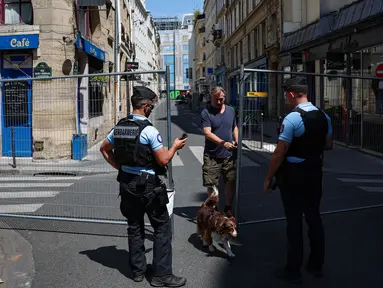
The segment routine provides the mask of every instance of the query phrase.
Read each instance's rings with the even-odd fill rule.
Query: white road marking
[[[184,166],[184,164],[182,160],[178,154],[179,153],[181,152],[179,150],[177,154],[177,151],[174,155],[174,156],[171,161],[172,161],[172,166],[175,167]],[[168,150],[168,148],[169,147],[165,146],[165,149]]]
[[[190,149],[193,154],[202,165],[203,163],[203,159],[204,147],[202,146],[189,146],[188,148]]]
[[[0,199],[7,199],[26,198],[43,198],[54,197],[61,192],[57,191],[24,191],[22,192],[0,192]]]
[[[0,205],[0,213],[29,213],[34,212],[41,208],[44,204],[43,204],[37,203],[39,204],[25,204],[7,205]]]
[[[193,154],[198,160],[202,165],[203,163],[203,159],[204,147],[202,146],[189,146],[189,148]],[[252,160],[246,156],[243,155],[242,157],[242,161],[241,166],[244,167],[259,167],[260,165]]]
[[[349,178],[336,178],[339,180],[343,182],[352,183],[383,183],[383,179],[365,179]]]
[[[62,188],[63,187],[68,187],[74,184],[75,183],[0,183],[0,188],[23,188],[42,187],[58,187]]]
[[[176,153],[173,158],[172,161],[172,165],[173,167],[184,166],[184,164],[179,155]]]
[[[64,180],[62,181],[73,180],[80,180],[84,177],[58,177],[60,176],[54,177],[45,177],[35,176],[37,177],[29,176],[14,176],[16,177],[10,176],[12,177],[0,177],[0,181],[10,182],[11,181],[57,181]],[[0,184],[1,186],[1,182]]]

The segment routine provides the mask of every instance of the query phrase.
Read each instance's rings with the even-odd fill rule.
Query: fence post
[[[241,188],[240,184],[241,180],[240,179],[241,173],[242,151],[243,128],[243,120],[244,101],[245,79],[244,69],[244,65],[242,63],[240,70],[240,78],[239,101],[239,115],[238,124],[239,130],[238,141],[237,152],[236,175],[236,182],[235,205],[235,213],[237,224],[239,223],[239,196]]]
[[[166,67],[166,81],[167,101],[167,129],[168,143],[168,147],[169,149],[172,144],[171,125],[171,111],[170,90],[170,69],[168,65]],[[174,187],[172,171],[172,160],[168,165],[168,173],[169,189],[174,192]]]
[[[361,92],[361,120],[360,126],[361,124],[360,133],[360,149],[364,148],[363,147],[363,142],[364,136],[363,138],[364,122],[363,124],[364,118],[364,96],[363,98],[364,91],[363,84],[364,80],[362,78],[361,81],[361,86],[360,84]],[[364,74],[363,71],[363,50],[361,50],[360,55],[361,78]]]
[[[264,123],[263,118],[264,120],[264,115],[265,114],[261,113],[261,149],[263,149],[264,137]]]
[[[13,164],[10,164],[10,166],[14,167],[12,168],[16,168],[17,167],[16,163],[15,146],[15,137],[14,126],[12,126],[11,129],[11,135],[12,155]]]

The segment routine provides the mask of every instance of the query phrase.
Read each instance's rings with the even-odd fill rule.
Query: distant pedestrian
[[[229,217],[233,217],[232,210],[232,203],[235,195],[236,183],[236,160],[233,153],[236,149],[238,142],[238,130],[235,112],[233,108],[225,104],[226,92],[222,87],[217,87],[212,90],[211,95],[210,105],[201,112],[201,124],[205,137],[205,144],[202,169],[203,171],[203,186],[208,188],[208,197],[214,192],[213,187],[218,185],[221,174],[223,175],[226,186],[226,205],[223,212]]]
[[[170,149],[166,150],[163,146],[161,136],[157,129],[153,127],[148,118],[154,106],[155,93],[147,87],[133,87],[133,94],[131,98],[133,109],[132,114],[120,121],[109,134],[102,144],[100,150],[107,162],[119,171],[117,180],[120,184],[120,192],[121,200],[120,207],[121,213],[128,219],[128,233],[130,262],[134,282],[143,282],[147,269],[144,243],[145,239],[144,214],[146,213],[154,229],[153,252],[153,272],[151,276],[151,285],[157,287],[180,287],[186,284],[186,278],[174,276],[172,270],[171,227],[167,207],[168,199],[166,186],[157,175],[163,175],[167,171],[164,167],[170,162],[176,151],[184,147],[186,140],[176,139]]]
[[[311,250],[306,267],[308,271],[317,276],[321,276],[324,262],[325,248],[324,230],[320,214],[320,203],[322,195],[322,157],[323,151],[332,149],[332,130],[331,121],[328,115],[308,101],[307,95],[308,87],[306,79],[301,76],[287,80],[282,86],[284,90],[287,101],[294,110],[286,116],[282,123],[278,143],[271,160],[269,170],[264,183],[265,192],[270,190],[273,176],[277,176],[277,183],[279,187],[287,221],[287,233],[288,243],[287,262],[284,268],[280,271],[279,276],[284,279],[296,283],[301,281],[301,268],[303,260],[303,246],[302,219],[304,214],[309,228],[308,232]]]

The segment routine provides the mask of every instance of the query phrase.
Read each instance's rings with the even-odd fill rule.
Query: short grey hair
[[[213,96],[219,93],[224,93],[226,97],[226,92],[224,88],[219,86],[216,87],[211,90],[211,96]]]

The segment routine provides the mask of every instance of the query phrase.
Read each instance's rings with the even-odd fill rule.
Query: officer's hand
[[[266,178],[264,182],[264,192],[266,193],[270,193],[271,189],[270,188],[271,183],[271,179]]]
[[[176,138],[173,144],[176,149],[179,150],[181,149],[185,146],[187,138],[186,138],[182,140],[181,140],[178,138]]]

